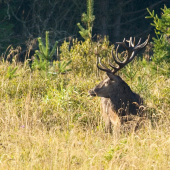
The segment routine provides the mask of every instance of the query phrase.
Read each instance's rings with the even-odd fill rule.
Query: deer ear
[[[111,79],[109,80],[114,80],[115,79],[115,75],[112,73],[108,73],[107,71],[107,76]]]

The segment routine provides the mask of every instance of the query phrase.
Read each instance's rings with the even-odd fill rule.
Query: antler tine
[[[126,42],[125,44],[126,39],[124,38],[123,42],[116,42],[116,44],[121,45],[122,45],[126,50],[130,48],[126,45]]]
[[[135,45],[135,40],[136,40],[134,36],[133,46],[132,47],[136,46]]]
[[[141,38],[140,38],[137,45],[135,46],[138,46],[140,44],[141,40]]]
[[[112,48],[112,55],[113,59],[117,65],[118,63],[119,67],[120,65],[124,65],[130,57],[130,55],[128,55],[128,57],[123,61],[120,60],[118,56],[118,52],[119,44],[116,49],[116,56],[114,55],[113,50]],[[115,68],[110,62],[109,65],[115,69]],[[117,69],[118,69],[118,68],[117,67]]]
[[[116,57],[113,53],[113,48],[112,51],[112,56],[114,60],[116,63],[117,64],[121,63],[121,61],[118,56],[118,53],[119,45],[118,45],[115,52],[116,52]]]
[[[112,63],[111,64],[109,60],[109,65],[115,70],[119,69],[117,68],[119,67],[115,67]]]
[[[118,64],[118,67],[116,67],[112,63],[110,63],[110,61],[109,61],[109,64],[114,70],[112,70],[112,73],[115,74],[120,69],[120,63],[121,63],[120,59],[118,58],[118,55],[117,52],[116,52],[116,58],[115,55],[113,54],[113,49],[112,49],[112,57],[113,57],[113,59],[116,62],[116,64]],[[117,61],[117,59],[119,60],[119,62]],[[117,51],[117,48],[116,51]],[[118,45],[119,46],[119,45]],[[117,59],[116,59],[117,58]]]
[[[101,63],[100,56],[97,60],[97,68],[108,73],[111,73],[112,71],[106,67],[106,66]],[[99,65],[99,64],[102,66],[101,68]],[[103,67],[103,68],[102,69],[102,67]]]
[[[129,47],[134,47],[134,44],[132,40],[132,37],[130,37],[129,42]]]
[[[140,44],[141,41],[141,38],[139,40],[138,44],[134,47],[132,54],[129,60],[130,63],[138,52],[144,48],[148,43],[149,42],[150,35],[148,35],[148,37],[144,43]],[[139,45],[140,44],[140,45]]]
[[[138,42],[138,43],[134,48],[134,50],[139,50],[139,51],[145,47],[148,43],[149,41],[150,35],[148,35],[148,37],[145,42],[139,45],[140,42]]]
[[[129,43],[129,48],[132,47],[136,46],[135,45],[135,38],[134,36],[134,41],[132,37],[131,36],[129,40],[125,40]]]
[[[133,46],[132,39],[132,38],[131,36],[129,40],[127,40],[125,41],[129,43],[129,47]]]
[[[139,40],[136,46],[135,45],[135,37],[133,42],[132,40],[132,37],[130,37],[129,41],[126,42],[129,42],[129,47],[128,47],[125,42],[127,40],[124,38],[123,42],[117,42],[115,43],[119,45],[117,46],[116,51],[116,55],[114,55],[113,50],[112,48],[112,55],[113,59],[118,66],[117,67],[113,66],[113,65],[109,60],[109,65],[114,69],[112,70],[111,70],[108,68],[103,64],[102,65],[101,61],[99,57],[97,61],[97,66],[100,70],[105,71],[105,72],[114,74],[119,70],[125,66],[127,64],[133,60],[137,53],[141,50],[147,45],[149,41],[150,35],[148,35],[148,37],[145,41],[144,43],[140,44],[141,40],[141,37]],[[125,60],[123,61],[120,60],[118,56],[118,50],[120,45],[121,45],[125,48],[127,52],[127,56]],[[99,65],[99,64],[102,66],[101,68]]]
[[[112,70],[113,75],[114,74],[119,70],[125,66],[129,59],[131,55],[127,55],[129,56],[123,61],[120,60],[118,56],[118,52],[119,44],[118,45],[116,49],[116,56],[114,55],[113,50],[112,48],[112,55],[113,59],[118,66],[118,67],[113,66],[112,62],[111,64],[109,60],[109,65],[115,70]],[[127,45],[125,43],[125,38],[122,43],[119,43],[125,45],[123,44]]]

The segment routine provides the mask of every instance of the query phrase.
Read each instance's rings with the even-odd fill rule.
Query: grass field
[[[87,170],[85,169],[95,170],[132,169],[136,170],[145,169],[161,170],[170,169],[170,78],[166,75],[160,74],[159,66],[155,72],[150,67],[151,63],[143,64],[135,60],[132,64],[130,64],[119,74],[135,92],[139,93],[144,99],[147,107],[146,110],[148,116],[152,124],[144,129],[140,129],[137,133],[122,133],[118,139],[112,135],[104,133],[104,124],[100,112],[100,98],[93,98],[88,95],[88,91],[103,79],[103,72],[97,77],[95,71],[90,74],[82,73],[76,74],[74,70],[64,74],[51,76],[47,76],[44,72],[38,71],[32,71],[27,65],[14,63],[10,64],[5,62],[0,62],[0,159],[0,169],[4,170],[11,169],[23,170],[30,169],[52,170],[65,169],[70,170],[75,169]],[[9,75],[9,68],[17,68],[15,73]]]

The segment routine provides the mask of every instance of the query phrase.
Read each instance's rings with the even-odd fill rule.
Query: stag
[[[125,81],[123,81],[121,77],[117,75],[114,74],[124,67],[133,60],[137,53],[144,48],[148,44],[149,40],[149,35],[145,42],[141,44],[141,39],[139,39],[139,41],[136,46],[135,43],[135,37],[133,42],[132,40],[132,36],[129,41],[128,41],[125,39],[121,42],[117,42],[118,46],[116,47],[115,56],[112,48],[112,55],[113,59],[117,65],[118,66],[114,66],[113,63],[108,62],[110,63],[109,64],[112,69],[110,69],[105,65],[101,62],[100,58],[98,58],[97,63],[98,70],[99,69],[107,73],[107,78],[101,82],[96,86],[92,89],[88,91],[91,96],[96,96],[101,97],[101,110],[102,114],[105,124],[105,131],[107,132],[111,132],[113,126],[115,131],[121,130],[120,129],[121,124],[122,126],[122,117],[128,115],[137,115],[141,116],[143,115],[139,113],[140,107],[143,103],[143,101],[141,97],[137,94],[133,92]],[[124,60],[122,62],[118,56],[118,51],[120,44],[126,51],[126,56]],[[129,46],[125,43],[129,42]]]

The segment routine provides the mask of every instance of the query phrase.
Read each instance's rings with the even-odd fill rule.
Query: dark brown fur
[[[142,103],[142,100],[139,95],[133,92],[127,84],[127,83],[122,80],[119,76],[111,74],[108,74],[108,78],[107,78],[101,82],[94,88],[88,91],[91,96],[97,96],[101,97],[101,109],[103,118],[105,122],[106,132],[110,131],[111,133],[112,129],[112,125],[116,128],[122,124],[120,117],[132,114],[132,115],[136,115],[140,114],[139,112],[139,108]]]

